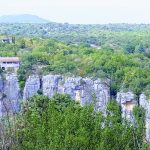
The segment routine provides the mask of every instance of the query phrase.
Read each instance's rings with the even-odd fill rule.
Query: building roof
[[[0,62],[20,62],[19,57],[0,57]]]

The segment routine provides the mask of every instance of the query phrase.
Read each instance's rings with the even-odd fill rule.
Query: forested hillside
[[[8,36],[12,35],[32,37],[42,37],[47,38],[45,37],[53,38],[69,43],[82,43],[93,44],[100,45],[98,46],[104,45],[111,48],[116,48],[116,46],[119,46],[119,48],[134,47],[140,44],[142,44],[146,46],[146,48],[149,41],[150,25],[140,24],[142,25],[132,24],[134,25],[126,24],[116,24],[96,25],[79,25],[64,23],[65,24],[60,23],[56,23],[52,22],[53,23],[45,24],[0,24],[0,35],[8,35]]]
[[[117,92],[121,89],[129,89],[133,91],[137,94],[137,98],[142,92],[147,92],[149,89],[150,79],[150,75],[149,71],[150,67],[150,52],[149,43],[144,40],[150,40],[144,36],[134,35],[134,33],[130,33],[132,36],[127,35],[123,32],[119,32],[120,36],[115,36],[115,38],[106,39],[104,45],[101,45],[101,47],[92,48],[89,44],[70,44],[59,41],[52,39],[46,38],[32,38],[28,37],[22,38],[16,37],[16,44],[0,43],[0,56],[19,56],[22,60],[21,66],[18,72],[21,85],[22,86],[24,85],[23,82],[30,74],[35,73],[41,74],[42,73],[46,74],[50,73],[80,76],[87,76],[99,78],[108,78],[111,82],[111,93],[115,96]],[[114,40],[119,41],[122,37],[124,40],[120,45],[113,41],[116,45],[115,47],[111,45],[110,41]],[[133,37],[137,42],[131,42]],[[129,43],[125,41],[125,40],[129,40]],[[126,39],[124,36],[127,36]],[[110,45],[112,46],[110,49]],[[108,45],[107,47],[106,42]]]
[[[15,43],[4,43],[0,41],[0,56],[18,56],[21,60],[21,65],[17,73],[21,89],[25,87],[25,82],[29,75],[38,74],[39,76],[49,74],[62,74],[65,76],[76,76],[96,78],[107,79],[110,84],[110,89],[111,101],[107,107],[107,116],[95,111],[93,106],[82,107],[66,95],[56,95],[51,99],[41,96],[40,92],[38,96],[32,98],[24,104],[21,113],[17,113],[17,120],[12,128],[12,132],[6,129],[6,136],[10,136],[11,140],[10,146],[13,150],[32,149],[38,150],[57,149],[72,149],[91,150],[95,149],[100,150],[144,150],[148,150],[148,144],[144,141],[145,127],[144,119],[145,115],[143,108],[137,106],[134,110],[134,114],[136,122],[136,126],[132,126],[128,121],[121,117],[121,113],[119,105],[113,101],[116,97],[117,92],[122,91],[133,91],[136,95],[135,99],[139,104],[139,97],[143,92],[149,99],[150,83],[150,25],[136,25],[120,24],[98,25],[76,25],[52,23],[48,24],[0,24],[0,29],[1,39],[11,36],[15,37],[16,41]],[[6,71],[0,70],[2,75]],[[6,120],[6,124],[10,124]]]

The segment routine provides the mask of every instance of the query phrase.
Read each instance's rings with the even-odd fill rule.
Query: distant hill
[[[0,23],[47,23],[51,22],[47,20],[34,15],[31,15],[26,14],[22,15],[9,15],[1,16],[0,19]]]

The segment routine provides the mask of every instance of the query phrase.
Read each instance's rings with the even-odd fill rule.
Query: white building
[[[1,39],[0,38],[0,42],[5,43],[15,43],[15,37],[9,37]]]
[[[12,69],[16,71],[18,68],[19,70],[20,62],[20,61],[18,57],[0,57],[0,67],[4,70]]]

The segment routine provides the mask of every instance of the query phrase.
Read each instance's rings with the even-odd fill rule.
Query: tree
[[[20,48],[23,49],[26,47],[26,43],[24,39],[22,39],[20,43]]]

